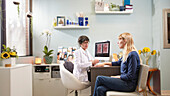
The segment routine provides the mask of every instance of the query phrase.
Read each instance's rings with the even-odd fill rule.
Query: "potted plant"
[[[46,64],[51,64],[53,59],[53,56],[49,56],[54,53],[52,53],[53,51],[54,50],[49,50],[48,52],[48,47],[46,46],[44,46],[44,51],[43,51],[45,55],[43,57],[45,65]]]
[[[119,11],[120,10],[119,5],[113,4],[111,3],[109,7],[110,9],[110,11]]]
[[[47,39],[46,44],[44,47],[43,53],[45,54],[43,57],[44,63],[47,64],[51,64],[53,59],[53,56],[49,56],[53,54],[52,52],[55,50],[49,50],[50,43],[51,37],[51,32],[50,34],[49,30],[47,30],[43,32],[42,35],[45,34],[46,34]]]

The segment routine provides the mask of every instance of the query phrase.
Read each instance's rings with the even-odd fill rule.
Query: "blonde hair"
[[[128,55],[131,51],[136,51],[138,53],[138,52],[134,44],[134,42],[131,34],[129,33],[123,33],[119,35],[118,39],[122,39],[125,40],[126,43],[123,50],[123,59],[122,57],[123,61],[124,63],[127,59]],[[138,54],[138,55],[139,55],[140,54]],[[140,57],[139,56],[139,58],[140,58]],[[140,60],[141,62],[141,59]]]

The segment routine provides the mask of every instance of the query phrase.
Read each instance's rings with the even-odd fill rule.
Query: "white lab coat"
[[[75,51],[74,67],[73,74],[82,82],[87,82],[88,81],[87,68],[90,66],[92,66],[92,62],[89,61],[94,59],[93,58],[90,54],[87,49],[85,50],[84,50],[80,47],[81,48]]]

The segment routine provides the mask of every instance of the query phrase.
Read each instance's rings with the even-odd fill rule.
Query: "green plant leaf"
[[[11,50],[8,46],[6,49],[7,52],[10,52]]]
[[[2,49],[3,52],[7,51],[5,50],[7,49]]]
[[[48,52],[44,51],[43,50],[44,54],[48,54],[46,53]]]
[[[53,53],[48,53],[48,57],[49,56]]]
[[[3,44],[2,47],[3,45],[4,49],[6,49],[6,45]]]
[[[46,46],[44,46],[44,51],[48,52],[48,47]]]
[[[55,50],[50,50],[49,53],[51,53]]]
[[[55,50],[49,50],[48,52],[48,47],[46,46],[44,46],[44,51],[43,51],[45,55],[43,56],[48,56],[54,53],[51,53]]]

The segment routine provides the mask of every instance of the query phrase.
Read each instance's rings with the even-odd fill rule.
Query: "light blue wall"
[[[163,23],[162,10],[165,8],[170,8],[170,0],[153,0],[153,19],[152,17],[153,24],[153,28],[152,26],[153,32],[153,48],[161,50],[161,67],[160,65],[161,69],[161,84],[162,90],[170,90],[170,81],[169,83],[170,78],[168,74],[169,72],[170,74],[170,69],[169,71],[170,66],[169,61],[170,63],[170,49],[163,49]]]
[[[76,29],[68,30],[53,30],[51,44],[51,48],[55,50],[55,57],[57,50],[58,46],[66,46],[64,47],[73,46],[77,46],[78,48],[77,40],[80,35],[86,35],[90,38],[90,42],[88,50],[90,51],[93,56],[94,56],[94,43],[97,41],[106,40],[110,40],[111,42],[111,53],[117,53],[120,51],[117,45],[117,38],[120,33],[125,32],[129,32],[133,35],[136,47],[139,49],[141,49],[146,46],[152,48],[152,30],[151,26],[152,26],[151,0],[134,0],[132,1],[134,9],[134,13],[130,15],[96,15],[94,12],[94,0],[33,0],[33,27],[34,55],[37,56],[43,56],[43,52],[42,51],[45,44],[45,38],[44,36],[40,36],[42,31],[45,29],[50,29],[52,25],[53,18],[57,16],[58,15],[65,15],[66,17],[70,17],[71,19],[75,19],[76,17],[76,12],[84,12],[89,18],[89,22],[90,28],[88,29],[80,29],[74,30]]]

